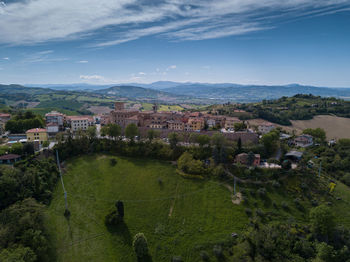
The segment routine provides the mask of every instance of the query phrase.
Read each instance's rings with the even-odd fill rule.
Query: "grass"
[[[110,164],[111,156],[94,155],[71,159],[67,164],[67,172],[64,176],[65,185],[67,190],[71,215],[70,219],[66,220],[63,215],[64,207],[63,192],[60,184],[57,185],[53,200],[47,212],[47,225],[58,256],[58,261],[119,261],[126,262],[135,260],[131,242],[134,235],[139,232],[143,232],[147,237],[151,255],[154,261],[169,261],[173,255],[181,255],[185,261],[200,261],[199,253],[202,248],[211,253],[214,244],[229,238],[232,232],[242,232],[247,222],[244,205],[232,205],[230,192],[223,186],[214,181],[202,181],[186,179],[176,174],[175,167],[167,163],[153,160],[146,160],[114,157],[118,162],[113,168]],[[125,224],[113,230],[108,230],[104,223],[104,218],[114,207],[114,202],[119,199],[123,200],[125,208]],[[162,179],[162,185],[157,181]]]

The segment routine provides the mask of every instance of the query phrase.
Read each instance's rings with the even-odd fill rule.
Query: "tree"
[[[107,135],[113,138],[114,139],[121,135],[121,129],[119,125],[115,124],[108,124],[107,127]]]
[[[169,134],[168,137],[171,149],[175,149],[176,148],[179,141],[179,135],[177,133],[173,132]]]
[[[199,160],[195,160],[191,154],[187,152],[184,152],[180,157],[178,160],[178,168],[184,172],[186,173],[193,174],[202,174],[204,170],[203,171],[203,166],[201,161]]]
[[[255,154],[251,151],[248,153],[248,165],[251,166],[254,162],[255,158]]]
[[[324,142],[326,139],[326,133],[323,128],[319,128],[311,129],[313,128],[308,128],[304,130],[303,131],[304,134],[308,134],[312,136],[316,139],[319,141],[317,142]]]
[[[328,206],[324,205],[321,205],[310,210],[310,219],[313,231],[318,235],[324,236],[328,237],[332,232],[335,226],[334,215],[333,217],[332,211]]]
[[[238,154],[242,152],[242,142],[241,137],[239,137],[237,143],[237,152]]]
[[[247,127],[247,126],[244,122],[240,122],[238,123],[234,123],[234,129],[237,133],[237,131],[242,131],[246,129]]]
[[[119,215],[123,220],[124,216],[124,205],[122,201],[118,200],[116,203],[116,204],[117,211]]]
[[[90,140],[94,140],[92,139],[96,138],[97,133],[96,132],[96,126],[89,126],[87,130],[87,134]]]
[[[141,259],[147,256],[148,254],[148,245],[147,240],[143,233],[138,233],[134,236],[133,243],[133,247],[135,252],[138,259]]]
[[[274,130],[270,132],[264,135],[263,135],[261,140],[264,146],[265,151],[268,156],[272,155],[277,149],[278,145],[279,137],[279,132],[276,130]]]
[[[132,123],[128,125],[125,130],[125,136],[131,140],[132,141],[134,141],[135,136],[139,135],[138,134],[138,130],[137,126],[133,123]]]
[[[199,145],[201,148],[210,143],[210,137],[206,135],[197,135],[195,139],[195,140]]]
[[[3,249],[0,253],[0,261],[5,262],[33,262],[37,261],[37,257],[33,251],[28,247],[24,247],[20,246],[12,249]]]
[[[158,133],[160,132],[155,130],[151,129],[149,130],[148,130],[147,134],[147,138],[148,138],[151,143],[153,139],[159,137],[160,134]]]

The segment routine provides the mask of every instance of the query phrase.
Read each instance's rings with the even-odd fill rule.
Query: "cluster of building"
[[[161,112],[157,112],[157,105],[153,106],[153,110],[149,111],[141,111],[130,109],[125,109],[125,102],[116,102],[114,110],[110,112],[110,114],[101,116],[101,124],[114,123],[124,127],[132,123],[140,127],[155,129],[166,129],[174,131],[199,131],[205,129],[218,129],[233,130],[236,123],[243,122],[236,117],[229,117],[221,115],[215,115],[199,112],[180,112],[176,111],[170,112],[165,111]],[[262,133],[266,133],[270,131],[274,128],[273,124],[270,123],[259,126],[259,130],[261,129]]]

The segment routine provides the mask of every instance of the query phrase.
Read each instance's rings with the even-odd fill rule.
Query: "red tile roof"
[[[35,133],[42,132],[46,132],[46,129],[42,128],[36,128],[28,130],[27,129],[26,133]]]
[[[6,154],[8,155],[4,155],[0,156],[0,160],[11,160],[20,158],[22,156],[15,154]]]

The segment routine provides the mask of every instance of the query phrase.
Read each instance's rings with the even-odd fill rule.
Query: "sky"
[[[148,83],[159,81],[254,84],[278,85],[294,83],[330,87],[350,87],[350,0],[117,0],[0,0],[0,84],[58,84],[79,83],[102,84],[125,83]]]

